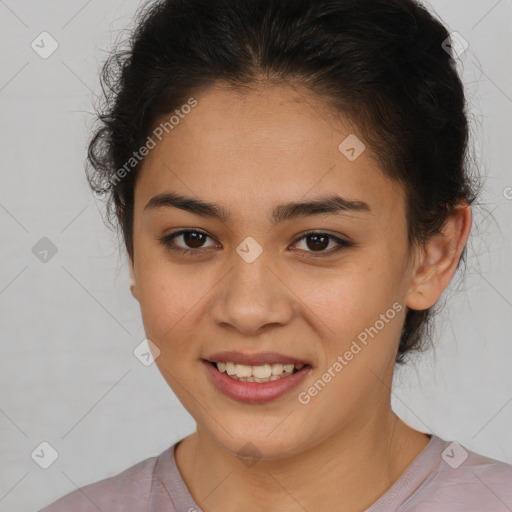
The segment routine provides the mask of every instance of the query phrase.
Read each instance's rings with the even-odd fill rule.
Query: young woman
[[[115,52],[103,70],[108,100],[89,148],[91,187],[109,193],[108,211],[118,219],[131,265],[133,296],[138,300],[149,345],[163,377],[197,423],[197,430],[157,456],[143,461],[117,475],[76,490],[43,510],[47,512],[74,511],[298,511],[512,511],[512,466],[469,451],[457,444],[411,428],[391,410],[390,395],[394,367],[426,342],[426,329],[434,306],[464,259],[477,183],[469,175],[467,157],[468,128],[463,87],[458,76],[446,28],[414,0],[164,0],[150,3],[142,13],[128,52]]]

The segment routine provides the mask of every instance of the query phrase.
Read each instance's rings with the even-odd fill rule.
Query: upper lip
[[[255,366],[257,365],[277,363],[285,364],[289,363],[298,364],[309,364],[307,361],[291,356],[274,352],[249,353],[245,353],[234,351],[224,351],[211,354],[207,359],[208,361],[215,362],[231,362],[235,363]]]

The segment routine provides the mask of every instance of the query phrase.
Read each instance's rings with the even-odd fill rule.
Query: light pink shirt
[[[432,434],[430,442],[414,460],[389,490],[365,512],[512,512],[512,465],[480,455],[465,449],[457,443],[451,443]],[[39,512],[203,512],[191,496],[177,468],[174,457],[174,450],[179,440],[158,456],[149,458],[112,477],[93,483],[74,491]]]

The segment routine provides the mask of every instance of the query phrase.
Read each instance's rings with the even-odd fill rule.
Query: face
[[[227,450],[237,454],[250,442],[261,457],[276,458],[300,453],[338,434],[380,421],[387,410],[387,398],[412,275],[411,257],[408,249],[404,194],[401,186],[385,177],[376,164],[368,147],[357,156],[360,148],[349,141],[339,146],[350,135],[363,138],[342,116],[333,117],[320,101],[287,86],[269,86],[253,92],[234,92],[219,85],[197,96],[197,105],[148,153],[135,187],[133,293],[140,304],[146,334],[160,352],[155,361],[165,379],[197,423],[199,429]],[[239,383],[219,372],[208,362],[225,350],[251,356],[267,352],[268,361],[254,359],[258,366],[280,360],[302,361],[302,371],[267,383]],[[217,205],[193,211],[190,201],[150,201],[163,193]],[[344,198],[331,200],[325,207],[311,205],[329,198]],[[310,203],[300,207],[289,207],[295,203]],[[236,361],[236,354],[224,359]]]

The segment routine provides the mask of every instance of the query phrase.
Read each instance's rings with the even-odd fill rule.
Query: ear
[[[456,205],[449,214],[440,232],[432,237],[425,246],[419,249],[416,257],[411,284],[406,300],[406,305],[413,310],[426,310],[435,304],[451,280],[456,270],[470,232],[472,217],[469,204],[465,201]]]
[[[138,298],[136,280],[133,262],[130,258],[129,260],[130,272],[130,290],[133,297],[137,300],[139,300]]]

